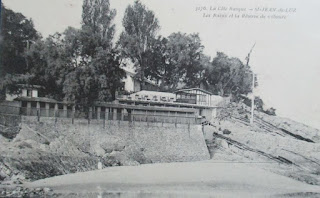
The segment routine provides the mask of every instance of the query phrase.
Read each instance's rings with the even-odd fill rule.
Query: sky
[[[232,57],[237,57],[244,61],[253,44],[256,43],[251,55],[250,64],[258,77],[259,87],[255,90],[255,94],[261,97],[267,106],[276,108],[278,116],[287,117],[314,127],[320,129],[320,60],[319,56],[320,40],[320,1],[316,0],[305,1],[301,0],[141,0],[149,9],[153,10],[160,23],[159,35],[167,36],[174,32],[199,33],[207,55],[214,57],[217,51],[221,51]],[[80,28],[82,7],[82,0],[1,0],[7,7],[26,16],[34,21],[35,28],[45,37],[56,32],[62,32],[69,26]],[[286,19],[256,19],[248,18],[244,19],[224,18],[203,18],[203,12],[196,11],[196,7],[226,7],[247,8],[295,8],[297,12],[288,15]],[[117,38],[123,28],[121,22],[126,7],[135,0],[110,0],[111,7],[117,9],[117,15],[114,21],[117,29]]]

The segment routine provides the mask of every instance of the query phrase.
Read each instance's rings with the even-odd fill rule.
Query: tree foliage
[[[34,30],[32,21],[27,19],[22,15],[6,9],[1,13],[3,26],[1,34],[3,38],[1,45],[1,62],[7,75],[4,79],[10,89],[15,90],[15,85],[22,82],[29,84],[40,85],[45,88],[43,92],[46,96],[60,100],[67,100],[82,104],[87,107],[91,106],[97,100],[104,101],[114,99],[116,91],[125,75],[120,66],[122,58],[128,58],[135,64],[137,73],[136,77],[141,81],[143,87],[145,78],[157,81],[162,91],[173,91],[179,88],[187,88],[200,87],[222,96],[231,95],[237,96],[251,92],[252,80],[252,72],[249,66],[244,64],[240,59],[228,56],[222,52],[218,52],[216,56],[212,59],[204,53],[204,49],[199,34],[173,33],[166,37],[156,36],[160,28],[158,20],[153,12],[137,0],[126,8],[122,23],[124,30],[121,34],[116,47],[113,46],[114,41],[115,27],[113,20],[116,14],[115,10],[110,8],[109,0],[83,0],[82,25],[80,29],[69,27],[62,33],[57,33],[41,40],[38,33]]]
[[[20,13],[13,12],[12,10],[8,9],[1,3],[1,22],[0,45],[0,81],[1,99],[4,99],[4,94],[6,87],[14,92],[17,91],[15,84],[26,78],[26,76],[17,76],[25,73],[29,70],[29,65],[25,58],[24,52],[30,44],[36,40],[40,37],[39,33],[35,30],[32,20],[27,18]]]
[[[21,74],[25,73],[28,68],[28,64],[25,59],[24,52],[29,45],[40,37],[38,33],[34,28],[33,22],[20,13],[16,13],[9,9],[7,9],[2,3],[1,18],[1,54],[1,63],[3,70],[5,74],[9,73],[10,74]]]
[[[204,47],[201,43],[200,38],[198,34],[191,34],[189,35],[178,32],[179,33],[173,33],[168,37],[167,52],[167,63],[170,65],[171,73],[176,76],[173,76],[172,81],[174,88],[178,87],[178,83],[183,83],[187,87],[199,87],[201,83],[203,76],[204,69],[205,65],[209,58],[203,54]]]
[[[237,58],[231,58],[221,52],[218,52],[216,57],[212,60],[210,65],[206,69],[204,76],[205,83],[207,88],[214,93],[221,95],[221,96],[233,94],[233,95],[246,94],[252,91],[252,73],[249,66],[243,64],[241,60]]]
[[[108,0],[84,0],[83,6],[82,23],[82,27],[79,29],[68,27],[62,34],[58,33],[50,36],[44,40],[39,40],[34,43],[26,53],[26,57],[29,62],[31,67],[27,73],[29,77],[24,81],[30,84],[42,85],[45,89],[42,91],[48,96],[60,100],[65,100],[75,102],[81,104],[86,108],[93,105],[96,100],[104,101],[114,99],[116,90],[120,85],[120,80],[124,77],[125,73],[120,67],[120,59],[119,52],[113,47],[114,25],[112,21],[115,15],[115,10],[110,9],[110,5]]]
[[[153,43],[157,32],[159,28],[159,23],[153,12],[147,9],[139,0],[134,2],[134,5],[130,5],[126,8],[124,16],[122,23],[125,30],[121,33],[120,38],[118,43],[124,57],[130,58],[135,65],[141,81],[143,86],[144,84],[145,73],[148,65],[153,61],[150,57],[151,44]]]
[[[67,29],[64,34],[64,42],[66,46],[66,54],[69,54],[69,62],[72,68],[70,72],[67,74],[63,89],[66,99],[80,103],[86,106],[91,106],[95,100],[110,100],[115,98],[116,87],[119,87],[121,78],[125,75],[124,71],[120,68],[120,59],[118,51],[115,50],[112,44],[114,35],[115,28],[113,21],[116,11],[110,8],[109,0],[83,0],[82,26],[80,30],[71,28]]]
[[[153,39],[150,45],[150,48],[146,54],[146,56],[150,61],[146,67],[145,76],[150,79],[158,81],[162,90],[171,91],[183,86],[188,87],[199,87],[203,80],[204,68],[209,64],[210,58],[203,53],[204,48],[198,34],[188,34],[177,32],[179,33],[172,33],[168,38],[160,37]]]
[[[83,45],[82,53],[81,55],[93,57],[98,52],[98,48],[102,48],[104,50],[112,48],[112,41],[114,36],[115,30],[115,25],[113,24],[113,20],[116,14],[116,10],[110,8],[109,0],[84,0],[83,3],[82,22],[82,26],[80,34],[81,34],[81,41]]]

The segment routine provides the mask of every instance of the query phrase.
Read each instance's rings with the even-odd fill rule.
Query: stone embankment
[[[205,160],[210,158],[200,126],[194,125],[187,125],[160,123],[125,122],[111,121],[104,122],[104,121],[91,120],[89,125],[88,120],[76,120],[72,123],[72,119],[41,118],[39,122],[36,117],[21,117],[20,123],[15,126],[9,126],[19,128],[18,133],[14,132],[14,136],[9,138],[0,136],[0,181],[18,184],[26,180],[33,180],[65,174],[98,169],[98,162],[103,167],[125,165],[136,165],[148,163],[184,161],[192,161]]]

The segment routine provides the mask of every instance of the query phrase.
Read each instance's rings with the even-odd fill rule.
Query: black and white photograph
[[[315,0],[82,0],[1,0],[0,39],[0,197],[143,198],[175,198],[266,197],[283,198],[320,197],[320,11],[320,2]]]

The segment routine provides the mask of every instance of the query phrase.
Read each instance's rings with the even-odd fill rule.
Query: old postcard
[[[320,42],[320,3],[315,0],[201,0],[4,0],[1,2],[0,73],[0,197],[211,197],[320,197],[320,82],[319,52]]]

